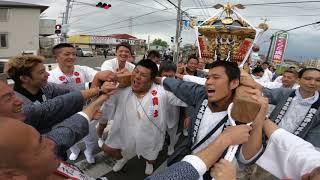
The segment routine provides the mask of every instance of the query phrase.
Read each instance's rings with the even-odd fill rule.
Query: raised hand
[[[101,87],[101,91],[106,94],[111,95],[113,94],[118,87],[118,83],[114,82],[110,82],[106,81],[106,83],[105,81]]]
[[[91,88],[92,87],[100,87],[105,81],[112,82],[116,81],[116,74],[111,71],[107,70],[106,71],[102,71],[97,73],[94,78],[92,82]]]
[[[93,119],[95,114],[100,108],[104,102],[108,99],[108,95],[104,94],[101,95],[95,100],[88,105],[83,111],[84,113],[88,115],[88,116],[91,120]]]
[[[224,139],[228,144],[229,145],[233,145],[242,144],[246,143],[249,139],[250,134],[249,133],[252,129],[253,128],[247,125],[238,125],[236,126],[232,126],[225,128],[225,130],[221,134]]]
[[[127,73],[131,72],[126,68],[124,68],[120,70],[118,68],[116,71],[117,74]]]

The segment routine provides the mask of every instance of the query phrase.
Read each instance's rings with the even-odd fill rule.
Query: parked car
[[[107,54],[109,56],[115,56],[115,51],[108,49]]]
[[[93,57],[93,54],[92,49],[88,48],[82,48],[82,56],[87,57]]]
[[[76,56],[81,57],[83,56],[82,49],[78,47],[76,49]]]
[[[93,52],[91,48],[83,48],[77,47],[76,50],[76,56],[83,57],[93,57]]]

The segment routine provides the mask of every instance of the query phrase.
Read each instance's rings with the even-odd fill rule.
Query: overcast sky
[[[107,0],[101,2],[106,2],[112,5],[111,9],[106,10],[87,5],[80,4],[75,2],[73,4],[69,21],[70,25],[70,34],[86,34],[105,35],[119,33],[131,33],[130,24],[132,24],[132,35],[147,40],[150,34],[151,40],[158,37],[170,42],[170,36],[175,36],[176,22],[176,10],[167,0]],[[320,21],[320,3],[275,5],[247,6],[246,9],[237,11],[255,26],[262,22],[261,18],[268,18],[267,22],[270,28],[263,36],[259,43],[262,48],[261,52],[265,53],[268,48],[270,35],[280,29],[286,30],[297,26]],[[289,41],[285,57],[298,60],[316,57],[320,57],[320,27],[310,26],[289,32]],[[227,2],[226,0],[182,0],[182,8],[188,12],[191,16],[197,16],[199,20],[203,20],[215,14],[216,9],[196,10],[187,10],[189,7],[196,7],[211,6],[219,3],[223,4]],[[50,6],[42,15],[44,18],[55,19],[60,23],[62,14],[65,10],[66,0],[14,0],[21,2],[39,4]],[[250,0],[230,0],[230,2],[246,4],[255,3],[280,2],[295,1],[293,0],[266,0],[262,1]],[[183,43],[195,43],[195,37],[192,30],[183,30],[182,35]],[[75,1],[85,2],[94,5],[100,1],[92,0],[77,0]],[[147,13],[151,14],[137,18],[137,16],[142,15]],[[170,0],[176,4],[178,0]],[[127,21],[131,16],[133,21]],[[161,11],[167,7],[167,10]]]

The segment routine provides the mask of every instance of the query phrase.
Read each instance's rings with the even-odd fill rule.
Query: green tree
[[[158,38],[160,39],[154,39],[152,43],[151,42],[152,45],[161,46],[166,48],[170,47],[169,46],[167,42],[162,40],[163,39]]]

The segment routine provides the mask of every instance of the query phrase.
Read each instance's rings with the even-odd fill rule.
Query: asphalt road
[[[116,57],[114,56],[107,56],[107,58],[105,59],[104,56],[97,56],[93,57],[77,57],[76,62],[77,65],[80,65],[92,67],[92,68],[101,67],[102,63],[106,60],[107,60],[114,58]],[[44,63],[47,64],[51,64],[56,63],[55,59],[51,58],[47,58]],[[138,60],[142,59],[143,56],[138,56],[137,55],[136,60]]]
[[[112,56],[108,56],[107,59],[104,58],[104,56],[98,56],[94,57],[77,57],[76,64],[79,65],[88,66],[93,68],[97,67],[101,67],[102,64],[105,60],[108,60],[116,57]],[[47,64],[49,64],[56,63],[55,59],[51,58],[47,58],[49,59],[46,59],[44,63]]]
[[[141,157],[140,160],[137,156],[128,161],[122,170],[118,172],[112,172],[112,168],[115,163],[115,160],[101,152],[98,147],[95,148],[94,155],[96,160],[96,164],[88,164],[85,159],[84,155],[82,153],[85,147],[83,142],[80,142],[78,145],[82,151],[79,157],[75,162],[69,161],[70,163],[74,163],[87,174],[95,178],[100,177],[106,177],[110,180],[142,180],[147,177],[144,173],[145,169],[145,162]],[[165,143],[163,150],[160,152],[158,157],[154,166],[154,172],[158,172],[163,170],[166,168],[167,150],[167,143]],[[178,144],[187,139],[184,137],[180,137]]]

